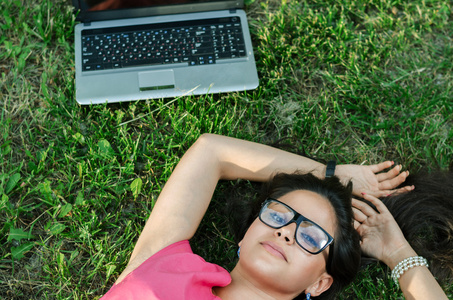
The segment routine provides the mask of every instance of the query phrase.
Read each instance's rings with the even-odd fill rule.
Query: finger
[[[361,225],[358,221],[354,220],[354,229],[357,230],[358,230],[359,226]]]
[[[394,178],[386,180],[379,182],[378,187],[381,190],[391,190],[397,187],[404,182],[409,174],[409,173],[410,172],[406,171],[399,174],[399,175]]]
[[[367,217],[368,217],[377,213],[376,212],[371,206],[366,203],[362,201],[357,200],[352,202],[352,206],[359,210]],[[365,194],[364,196],[372,197],[375,198],[373,196]]]
[[[363,192],[363,194],[367,194],[375,197],[378,198],[390,196],[394,191],[395,190],[367,190]]]
[[[363,212],[358,209],[354,207],[353,206],[354,220],[360,223],[366,222],[364,221],[368,218],[367,217]]]
[[[385,190],[365,190],[364,193],[371,195],[377,198],[387,197],[391,195],[398,195],[407,192],[409,192],[415,189],[415,186],[413,185],[409,186],[405,186],[401,188],[397,189]]]
[[[396,166],[387,172],[378,174],[376,176],[379,182],[391,179],[399,175],[402,168],[402,165],[398,165]]]
[[[387,208],[383,203],[382,201],[375,197],[367,194],[366,195],[365,193],[364,198],[372,203],[380,213],[387,213],[389,212]],[[367,206],[371,209],[372,209],[368,204]]]
[[[398,195],[404,193],[409,192],[415,189],[415,186],[413,185],[409,186],[407,186],[394,190],[390,191],[390,192],[389,196],[390,194],[393,195]]]
[[[372,165],[370,165],[370,166],[373,173],[378,173],[386,169],[391,167],[395,163],[392,161],[386,161],[378,164]]]

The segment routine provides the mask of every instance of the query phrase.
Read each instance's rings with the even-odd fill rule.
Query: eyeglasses
[[[321,252],[333,242],[333,237],[327,233],[324,229],[312,221],[303,216],[287,205],[277,200],[269,198],[263,204],[259,214],[259,219],[265,224],[273,228],[278,229],[288,225],[289,224],[295,222],[297,226],[295,233],[295,239],[298,245],[311,254],[317,254]]]

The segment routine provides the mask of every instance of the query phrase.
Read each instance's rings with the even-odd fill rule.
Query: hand
[[[376,207],[377,211],[365,202],[353,199],[352,203],[354,214],[354,225],[356,229],[361,237],[361,245],[362,251],[365,255],[379,259],[392,268],[403,258],[415,254],[403,234],[397,223],[385,205],[380,200],[373,196],[364,194],[364,199],[368,200]]]
[[[384,173],[379,173],[395,164],[391,161],[387,161],[382,163],[373,165],[341,165],[337,166],[336,175],[345,183],[350,180],[353,182],[353,194],[360,197],[362,193],[370,194],[376,197],[383,197],[390,194],[410,191],[415,188],[412,186],[406,186],[398,189],[394,189],[404,182],[409,174],[408,171],[401,172],[402,167],[399,165]]]

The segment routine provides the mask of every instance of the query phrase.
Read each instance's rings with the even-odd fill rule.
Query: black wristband
[[[329,160],[326,167],[326,172],[325,177],[328,178],[334,176],[335,172],[336,162],[335,160]]]

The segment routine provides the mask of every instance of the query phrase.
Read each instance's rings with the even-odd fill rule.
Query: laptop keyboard
[[[133,66],[158,65],[163,64],[185,63],[190,66],[209,64],[214,64],[220,60],[245,57],[246,53],[240,19],[236,17],[223,18],[145,25],[103,29],[83,30],[82,35],[82,71],[89,71],[123,68]]]

